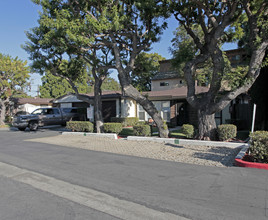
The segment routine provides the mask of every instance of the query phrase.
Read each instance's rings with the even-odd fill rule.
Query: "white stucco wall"
[[[30,113],[31,113],[35,110],[39,108],[46,107],[52,107],[50,106],[39,106],[26,103],[26,104],[21,105],[18,107],[18,111],[24,111]]]
[[[121,117],[135,117],[136,107],[134,101],[130,99],[122,99],[121,102]]]

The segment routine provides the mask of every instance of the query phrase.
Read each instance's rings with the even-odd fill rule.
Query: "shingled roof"
[[[180,78],[179,73],[176,71],[170,71],[166,72],[158,72],[152,79],[152,80],[156,80],[169,79],[176,78]]]
[[[37,105],[43,104],[47,104],[52,103],[50,102],[54,99],[48,98],[43,98],[36,97],[32,98],[14,98],[12,99],[14,103],[22,105],[20,104],[39,104]]]

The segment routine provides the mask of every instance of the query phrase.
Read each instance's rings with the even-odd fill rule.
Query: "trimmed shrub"
[[[181,130],[181,132],[187,137],[185,138],[189,138],[189,139],[194,137],[194,126],[190,124],[183,124]]]
[[[121,117],[123,118],[112,117],[111,120],[111,122],[123,123],[121,124],[125,127],[128,126],[132,126],[136,125],[139,121],[140,120],[136,117]]]
[[[123,128],[121,123],[104,123],[104,132],[109,133],[114,133],[119,134],[122,130]]]
[[[136,136],[151,136],[151,129],[149,125],[136,125],[134,126],[133,127],[133,135]]]
[[[250,149],[249,147],[250,155],[253,157],[254,161],[255,162],[268,163],[268,131],[257,131],[250,134],[251,142]]]
[[[12,122],[12,117],[9,115],[5,117],[5,122],[10,123]]]
[[[145,121],[138,121],[135,125],[135,126],[138,125],[149,125],[149,122]]]
[[[76,132],[93,132],[93,124],[91,122],[87,121],[71,121],[67,122],[66,128]]]
[[[225,141],[232,138],[235,138],[237,134],[237,127],[235,125],[231,124],[221,124],[223,125],[219,125],[217,129],[218,137],[219,140],[221,141]]]

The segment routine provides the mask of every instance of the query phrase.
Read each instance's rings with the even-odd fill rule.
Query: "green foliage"
[[[121,132],[118,134],[121,136],[133,136],[133,128],[131,127],[126,127],[128,128],[123,128]]]
[[[9,55],[5,55],[0,53],[0,125],[6,124],[5,123],[5,116],[6,108],[9,108],[10,103],[9,101],[11,97],[17,97],[24,96],[25,94],[25,88],[29,86],[30,83],[28,81],[30,77],[29,74],[29,69],[27,66],[27,62],[21,60],[17,58],[19,57],[13,58]]]
[[[268,131],[257,131],[250,134],[251,142],[250,149],[249,147],[250,155],[253,156],[255,162],[268,163]]]
[[[125,127],[128,126],[132,126],[136,125],[139,121],[140,120],[136,117],[123,117],[119,118],[115,117],[113,117],[112,116],[111,121],[114,122],[123,123],[121,124]]]
[[[9,115],[5,117],[5,122],[10,123],[12,122],[12,117]]]
[[[136,136],[151,136],[151,130],[149,125],[136,125],[134,126],[133,127],[133,135]]]
[[[103,82],[101,87],[102,89],[102,91],[119,91],[121,88],[119,83],[114,79],[110,77],[106,77],[106,78]],[[94,84],[94,79],[93,82]]]
[[[194,126],[189,124],[183,124],[181,130],[181,132],[187,137],[185,138],[190,138],[190,139],[194,137],[194,131],[195,133],[194,128]]]
[[[47,72],[42,78],[42,85],[39,87],[40,91],[40,97],[43,98],[57,98],[66,94],[75,92],[70,84],[64,77],[56,76],[55,76],[49,72]],[[83,77],[81,76],[79,80],[79,82],[75,81],[75,85],[78,90],[79,93],[84,94],[93,92],[94,88],[94,78],[89,74],[91,73],[85,73]],[[120,90],[120,85],[113,79],[109,77],[107,77],[104,81],[102,85],[102,90],[107,91],[111,90],[112,91],[116,90]]]
[[[39,87],[40,91],[40,97],[43,98],[57,98],[61,96],[65,95],[69,93],[74,93],[74,91],[73,89],[67,80],[62,77],[56,76],[48,72],[42,78],[42,85]],[[92,87],[89,87],[85,79],[84,81],[80,83],[76,83],[79,93],[88,93],[92,91]]]
[[[69,129],[70,129],[75,132],[93,132],[93,124],[91,122],[85,121],[71,121],[67,122],[67,124],[66,128]]]
[[[223,125],[219,125],[217,129],[218,137],[219,140],[221,141],[225,141],[236,137],[237,133],[237,127],[235,125],[231,124],[221,124]]]
[[[104,123],[104,127],[102,128],[104,128],[104,132],[109,133],[114,133],[119,134],[122,130],[123,128],[121,123]]]
[[[160,68],[159,60],[160,61],[165,60],[165,58],[160,55],[156,53],[147,53],[143,52],[138,55],[135,61],[135,68],[132,72],[131,75],[132,85],[140,91],[150,91],[151,89],[151,81],[154,76],[159,72]]]
[[[29,72],[30,74],[29,68],[27,65],[27,61],[23,61],[19,59],[17,58],[19,57],[13,58],[9,55],[5,55],[0,53],[0,98],[4,99],[8,98],[17,94],[24,93],[24,89],[28,86],[29,86],[29,82],[28,81],[30,77]]]

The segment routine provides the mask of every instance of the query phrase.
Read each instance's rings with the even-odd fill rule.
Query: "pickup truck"
[[[73,120],[77,120],[79,119],[79,115],[77,109],[78,108],[38,108],[28,115],[20,115],[16,117],[14,117],[12,124],[13,126],[18,128],[19,130],[24,131],[28,126],[31,131],[35,131],[40,127],[46,126],[49,125],[65,125],[67,121]]]

